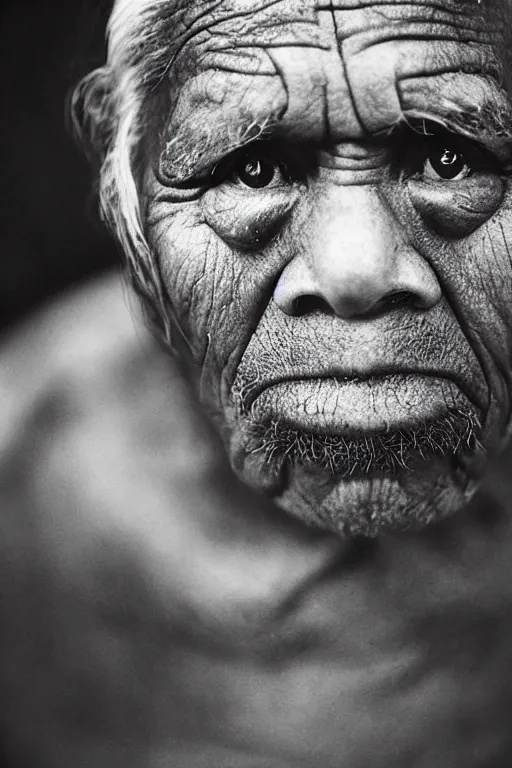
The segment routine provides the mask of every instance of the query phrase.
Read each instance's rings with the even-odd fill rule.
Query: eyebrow
[[[450,77],[451,82],[444,78],[449,85],[459,87],[452,100],[450,89],[446,92],[435,87],[435,82],[443,77],[432,78],[434,85],[430,90],[425,82],[404,81],[400,85],[402,101],[410,107],[404,109],[404,119],[426,120],[454,133],[460,134],[485,146],[501,159],[509,159],[512,140],[512,103],[507,93],[492,76],[484,75],[473,75],[465,73],[456,73]],[[481,98],[467,98],[476,96],[478,90]],[[461,89],[465,85],[466,93]]]
[[[493,77],[454,72],[451,84],[443,74],[405,80],[399,84],[404,109],[397,115],[395,121],[378,132],[357,138],[351,136],[339,137],[339,141],[381,140],[401,123],[424,121],[478,142],[503,162],[512,161],[512,105],[508,96]],[[252,115],[236,109],[236,90],[233,104],[223,108],[213,101],[205,99],[199,114],[189,98],[185,97],[185,103],[190,102],[186,119],[177,127],[172,118],[168,127],[168,140],[161,155],[161,167],[165,168],[164,177],[177,186],[188,183],[205,175],[225,156],[262,138],[277,138],[294,141],[294,125],[286,122],[286,115],[272,114],[271,108],[264,114]],[[464,97],[459,87],[458,102],[450,95],[453,88],[449,89],[445,106],[439,96],[443,95],[435,83],[444,77],[444,82],[452,86],[454,81],[464,77],[467,97],[471,89],[471,83],[478,87],[481,97],[473,101]],[[318,131],[315,135],[303,135],[299,143],[325,144]],[[331,143],[338,143],[336,136],[331,136]],[[286,94],[283,89],[284,106]],[[300,132],[301,125],[295,127]]]

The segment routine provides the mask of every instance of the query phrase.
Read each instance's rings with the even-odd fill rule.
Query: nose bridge
[[[317,197],[314,210],[300,234],[300,248],[279,278],[274,294],[275,303],[287,314],[295,314],[317,308],[348,318],[385,312],[405,303],[413,310],[426,310],[438,303],[442,295],[441,287],[431,267],[407,240],[401,225],[376,186],[332,187]]]
[[[314,242],[308,252],[309,266],[320,291],[334,308],[340,303],[370,306],[378,302],[383,296],[400,289],[399,258],[407,247],[398,223],[375,187],[359,186],[331,190],[328,199],[320,202],[314,217]]]

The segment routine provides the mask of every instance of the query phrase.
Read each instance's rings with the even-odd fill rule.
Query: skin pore
[[[261,0],[248,8],[244,2],[216,3],[206,10],[196,4],[177,11],[168,116],[144,175],[145,229],[163,278],[177,324],[189,347],[200,394],[222,430],[233,466],[245,481],[265,490],[282,508],[310,524],[339,533],[374,535],[386,530],[422,525],[454,513],[473,495],[488,458],[501,447],[509,422],[512,276],[510,216],[511,107],[502,83],[502,26],[478,2],[355,3],[271,2]]]

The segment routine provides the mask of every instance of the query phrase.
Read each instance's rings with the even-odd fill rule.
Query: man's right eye
[[[276,156],[276,152],[270,147],[268,142],[258,142],[235,152],[222,160],[216,165],[211,174],[213,186],[226,182],[251,189],[261,189],[278,187],[290,183],[291,179],[287,164]]]
[[[240,159],[235,165],[233,169],[233,176],[235,180],[251,188],[261,188],[269,186],[275,178],[279,170],[278,165],[269,158],[261,157],[254,155],[249,155]]]
[[[217,235],[231,247],[243,251],[261,250],[268,244],[284,224],[300,196],[302,185],[307,182],[307,168],[308,152],[289,143],[266,140],[258,140],[233,152],[217,163],[205,185],[201,203],[205,221]]]

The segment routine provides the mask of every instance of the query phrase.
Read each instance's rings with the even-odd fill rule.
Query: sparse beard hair
[[[260,453],[264,455],[265,463],[274,476],[279,475],[287,466],[314,465],[342,478],[352,478],[371,475],[390,475],[400,471],[412,471],[422,462],[435,458],[468,456],[481,446],[480,439],[481,426],[475,413],[469,409],[449,408],[442,416],[422,422],[417,426],[377,432],[367,435],[336,435],[307,432],[288,424],[275,420],[256,422],[248,416],[242,417],[245,423],[243,429],[246,448],[251,454]]]

